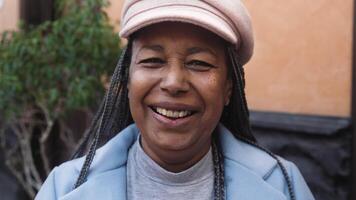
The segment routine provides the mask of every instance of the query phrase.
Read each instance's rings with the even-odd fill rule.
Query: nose
[[[186,93],[188,91],[189,91],[190,86],[188,80],[188,76],[185,71],[184,67],[181,67],[180,64],[176,63],[177,64],[172,64],[169,66],[167,66],[167,70],[163,77],[161,82],[160,85],[161,90],[162,90],[174,96]]]

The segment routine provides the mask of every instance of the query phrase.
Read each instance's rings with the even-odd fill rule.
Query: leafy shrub
[[[120,52],[118,35],[113,30],[103,9],[106,5],[103,0],[86,0],[78,1],[57,0],[58,11],[56,20],[46,22],[36,27],[21,26],[18,32],[6,32],[2,34],[0,42],[0,109],[2,125],[0,134],[6,157],[6,163],[32,199],[49,171],[57,161],[49,158],[53,154],[48,147],[54,144],[49,138],[54,135],[63,140],[64,147],[72,151],[77,141],[73,135],[73,131],[68,125],[69,114],[77,110],[89,110],[97,105],[105,90],[103,80],[110,75],[115,66]]]

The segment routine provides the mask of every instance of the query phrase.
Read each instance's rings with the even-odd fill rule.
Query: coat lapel
[[[260,199],[271,200],[287,200],[284,194],[274,188],[269,184],[261,177],[257,174],[243,166],[233,161],[225,160],[225,180],[226,188],[227,200],[241,199],[242,200],[256,200]]]
[[[92,178],[79,187],[67,194],[58,199],[61,200],[79,200],[77,199],[94,200],[102,199],[109,200],[126,200],[126,167],[120,167],[120,168],[104,173]]]
[[[126,164],[129,150],[131,146],[137,139],[139,133],[135,125],[131,125],[109,141],[109,142],[97,151],[90,169],[88,180],[79,187],[71,191],[58,199],[63,200],[76,200],[80,199],[91,200],[103,199],[108,200],[126,200]],[[75,170],[78,175],[84,161],[84,157],[75,161]]]
[[[231,132],[222,125],[218,125],[218,131],[224,156],[225,168],[225,179],[227,200],[241,199],[242,200],[254,200],[258,199],[275,200],[286,200],[286,196],[280,191],[269,184],[265,179],[276,166],[277,164],[276,160],[269,156],[263,151],[258,148],[236,139],[231,133]]]

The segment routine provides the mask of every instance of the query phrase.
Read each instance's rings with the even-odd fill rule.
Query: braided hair
[[[130,39],[127,46],[123,51],[111,79],[110,86],[92,122],[90,127],[84,136],[72,158],[77,158],[86,154],[85,160],[77,180],[74,186],[76,188],[86,181],[90,167],[94,157],[96,149],[114,136],[133,122],[129,107],[128,92],[127,86],[129,78],[129,67],[131,62],[132,46],[132,39]],[[263,150],[275,159],[280,167],[287,183],[289,193],[292,200],[296,199],[295,198],[291,182],[286,170],[277,156],[258,145],[252,133],[249,120],[249,113],[245,95],[245,83],[243,66],[239,62],[238,55],[234,47],[230,46],[227,49],[229,72],[233,85],[230,103],[224,108],[220,122],[229,129],[236,138]],[[214,168],[214,200],[225,200],[224,168],[224,161],[218,135],[214,131],[212,143],[213,160]]]

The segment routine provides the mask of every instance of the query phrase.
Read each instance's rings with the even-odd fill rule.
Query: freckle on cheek
[[[210,86],[215,85],[218,83],[218,82],[216,77],[214,76],[208,76],[207,81],[206,79],[206,84],[208,85],[212,85]]]

